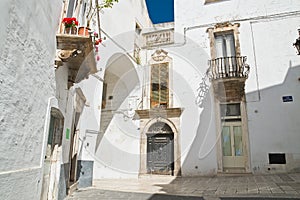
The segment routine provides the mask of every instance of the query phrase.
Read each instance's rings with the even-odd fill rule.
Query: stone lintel
[[[140,110],[136,110],[135,119],[147,119],[160,117],[165,118],[169,118],[180,117],[184,109],[182,108],[157,108],[153,109],[148,109]]]

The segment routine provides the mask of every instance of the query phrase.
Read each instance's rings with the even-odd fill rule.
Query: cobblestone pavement
[[[186,178],[166,176],[145,176],[138,179],[110,179],[96,180],[93,187],[78,190],[66,199],[69,200],[75,200],[108,199],[123,199],[146,200],[169,200],[173,199],[192,200],[200,199],[211,200],[216,200],[220,199],[225,200],[252,200],[256,199],[283,200],[289,199],[300,200],[300,173],[295,173],[291,174],[263,175],[222,176],[210,177],[200,177]]]

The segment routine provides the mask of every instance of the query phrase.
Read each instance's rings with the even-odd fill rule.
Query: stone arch
[[[124,54],[120,53],[115,53],[107,60],[106,67],[104,77],[104,88],[107,84],[105,93],[106,99],[102,99],[106,102],[105,108],[107,106],[111,109],[118,109],[127,96],[131,93],[140,82],[134,63]]]
[[[159,117],[158,118],[154,118],[148,121],[143,130],[143,134],[146,134],[150,127],[158,122],[161,122],[167,124],[171,129],[174,134],[176,134],[174,133],[178,134],[178,131],[174,123],[168,119]]]
[[[139,88],[140,84],[140,80],[134,63],[130,60],[126,54],[120,53],[115,53],[108,59],[106,65],[104,74],[104,78],[102,94],[102,104],[100,124],[100,133],[97,137],[96,146],[95,152],[98,149],[103,136],[104,135],[114,116],[115,111],[119,110],[122,106],[124,107],[127,100],[131,93]],[[125,110],[129,108],[121,109]]]

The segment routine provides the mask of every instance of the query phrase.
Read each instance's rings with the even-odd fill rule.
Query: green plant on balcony
[[[120,0],[102,0],[104,1],[100,4],[98,4],[98,0],[95,0],[96,4],[97,5],[93,6],[92,0],[90,0],[90,6],[86,16],[87,21],[87,25],[88,29],[90,27],[90,23],[94,15],[98,10],[98,13],[101,9],[106,8],[112,8],[113,5],[119,1]]]

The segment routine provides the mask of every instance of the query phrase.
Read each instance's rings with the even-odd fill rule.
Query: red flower
[[[78,26],[78,20],[77,22],[76,18],[65,18],[61,21],[65,24],[66,29],[68,27],[73,27]]]

